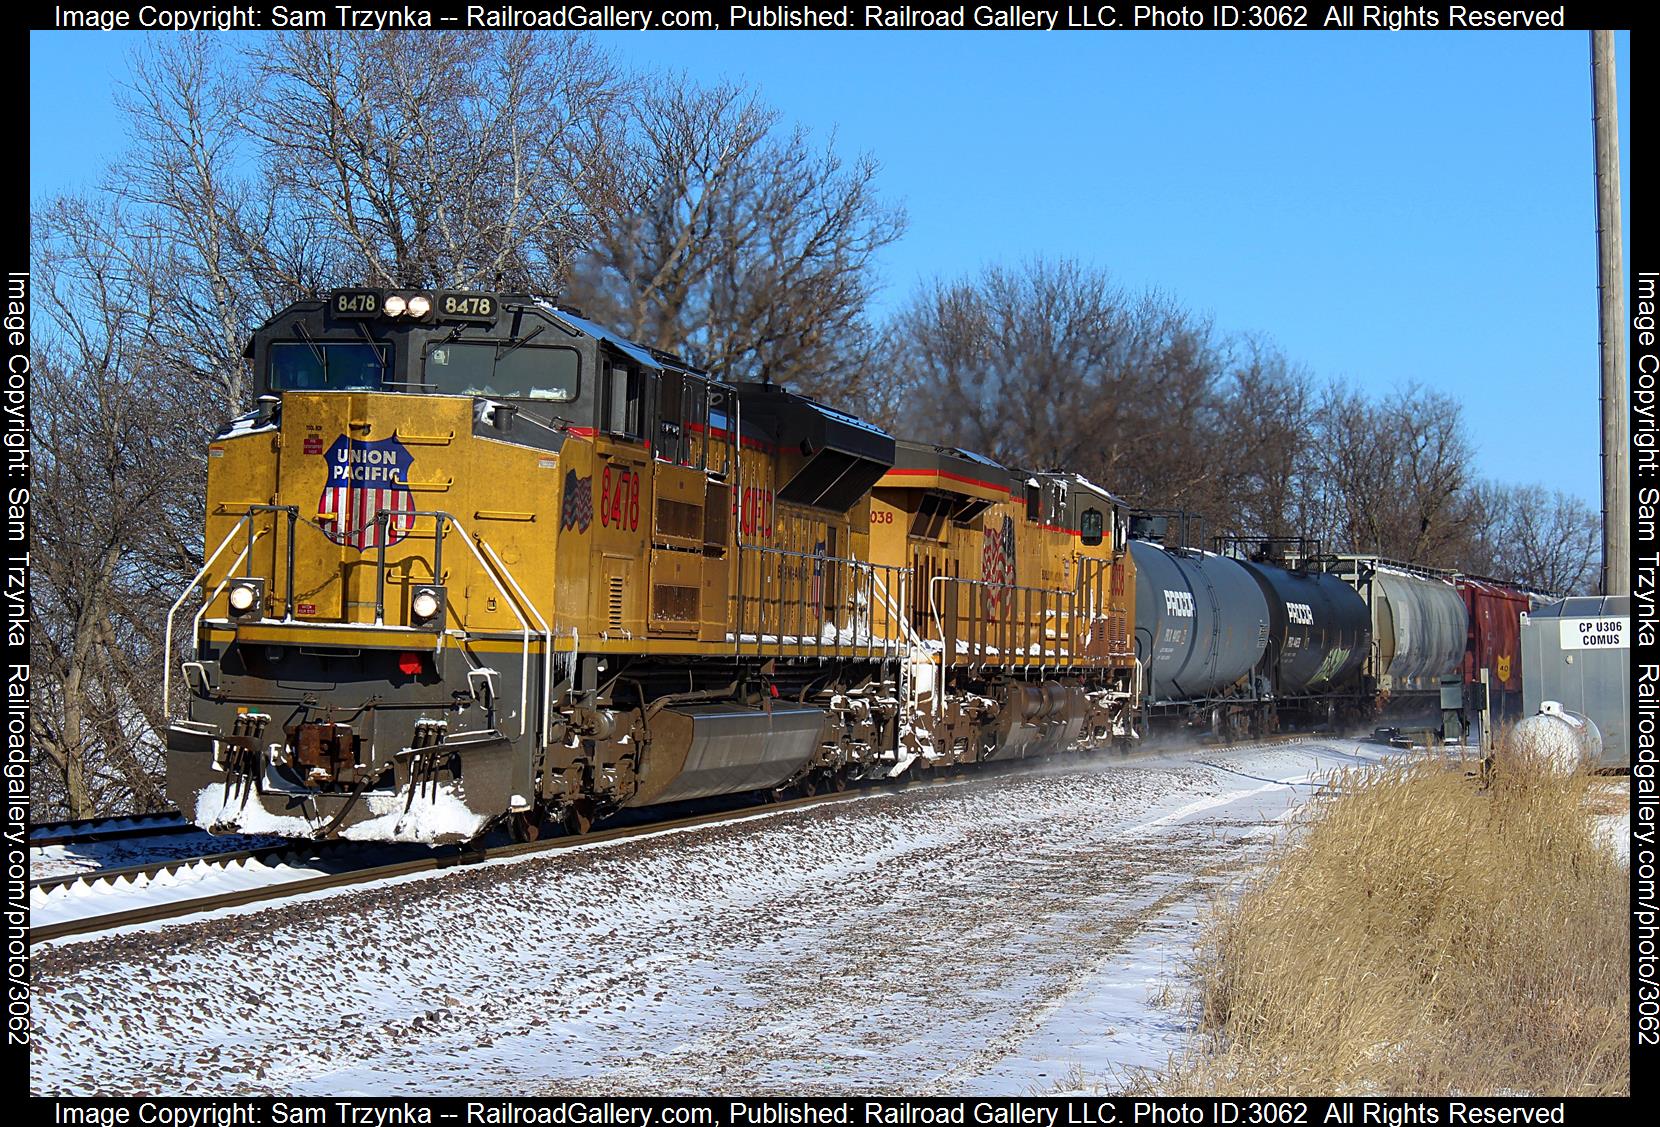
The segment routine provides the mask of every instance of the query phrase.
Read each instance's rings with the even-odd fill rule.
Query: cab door
[[[649,616],[642,580],[648,567],[647,544],[651,522],[653,491],[649,424],[652,413],[649,395],[655,382],[652,373],[622,358],[606,357],[601,360],[602,411],[595,446],[595,511],[592,573],[599,577],[597,616],[602,636],[610,640],[639,638],[646,633]]]
[[[650,575],[648,631],[655,636],[688,637],[697,634],[701,609],[704,485],[703,471],[694,465],[696,448],[684,401],[690,377],[679,371],[665,370],[657,375],[652,456],[652,505],[650,523]]]

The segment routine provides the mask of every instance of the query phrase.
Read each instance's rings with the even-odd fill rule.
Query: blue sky
[[[1481,474],[1510,484],[1541,483],[1599,503],[1599,432],[1595,228],[1587,33],[1246,33],[608,33],[597,37],[627,65],[754,82],[787,117],[879,159],[883,192],[909,210],[909,232],[883,256],[882,311],[901,301],[924,279],[973,273],[986,263],[1068,255],[1105,268],[1129,288],[1156,287],[1213,318],[1221,331],[1263,333],[1317,375],[1384,393],[1412,381],[1444,391],[1463,403]],[[125,142],[112,97],[141,33],[31,34],[31,196],[89,187]],[[1616,36],[1629,241],[1629,34]]]

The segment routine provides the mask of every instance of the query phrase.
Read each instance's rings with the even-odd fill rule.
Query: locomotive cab
[[[600,430],[642,442],[647,438],[649,384],[661,369],[697,380],[701,374],[666,354],[653,354],[568,310],[532,297],[450,292],[390,294],[373,290],[339,290],[325,301],[301,302],[285,310],[259,329],[246,349],[261,394],[280,397],[289,393],[344,392],[463,396],[491,405],[478,413],[482,424],[557,448],[562,433]],[[678,403],[663,412],[664,423],[679,435],[684,413],[697,417],[701,407]]]

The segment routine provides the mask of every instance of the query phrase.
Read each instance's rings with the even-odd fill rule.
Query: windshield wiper
[[[499,351],[494,359],[498,362],[513,351],[528,343],[544,331],[546,326],[544,325],[536,328],[522,339],[514,339],[505,350]]]
[[[302,340],[307,344],[317,361],[323,378],[324,385],[327,385],[327,361],[326,356],[302,323],[295,321],[295,330]]]

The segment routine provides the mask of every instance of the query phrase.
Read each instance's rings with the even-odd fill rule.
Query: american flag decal
[[[1001,529],[989,527],[985,530],[982,560],[982,578],[992,586],[987,589],[988,602],[994,613],[1002,607],[1007,593],[994,585],[1015,583],[1015,557],[1014,524],[1010,517],[1004,516]]]
[[[379,547],[382,539],[376,513],[387,510],[386,543],[388,547],[401,541],[414,526],[416,505],[408,486],[408,472],[414,458],[396,437],[372,441],[354,441],[341,435],[324,455],[328,474],[318,505],[319,526],[334,542],[361,550]]]
[[[593,517],[592,476],[580,479],[572,469],[566,472],[561,509],[561,530],[570,529],[585,532],[591,524]]]

